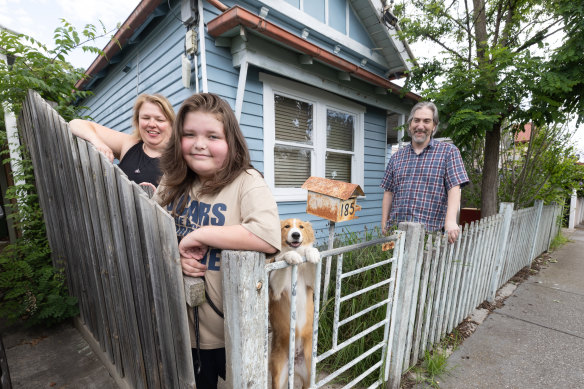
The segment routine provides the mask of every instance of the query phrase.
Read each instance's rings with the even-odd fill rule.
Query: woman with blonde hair
[[[175,114],[171,104],[166,98],[158,94],[140,94],[134,104],[132,121],[134,130],[133,134],[128,134],[114,130],[90,121],[79,119],[72,120],[69,124],[73,134],[90,142],[112,162],[115,158],[120,161],[119,166],[129,179],[139,184],[145,183],[157,186],[162,174],[159,165],[159,159],[167,145],[171,135]]]

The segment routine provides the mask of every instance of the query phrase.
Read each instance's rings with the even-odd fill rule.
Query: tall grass
[[[567,243],[571,240],[563,234],[561,229],[559,229],[558,234],[555,236],[550,244],[550,247],[549,251],[554,251],[558,248]]]
[[[317,370],[324,373],[329,373],[339,369],[383,340],[384,330],[383,326],[364,337],[325,359],[317,365]],[[332,257],[331,276],[328,298],[323,307],[322,302],[319,322],[318,355],[330,350],[333,346],[334,302],[335,296],[336,270],[339,257]],[[343,254],[342,267],[344,273],[387,259],[393,255],[392,250],[383,252],[379,244]],[[341,295],[342,297],[391,277],[391,263],[347,278],[342,280]],[[339,321],[347,318],[387,298],[389,285],[385,285],[346,301],[340,304]],[[338,331],[338,345],[386,318],[387,308],[386,304],[340,327]],[[342,374],[336,381],[340,383],[347,383],[361,374],[381,359],[381,348]],[[336,247],[359,243],[363,241],[357,234],[344,231]],[[365,378],[362,384],[368,386],[377,380],[380,376],[381,368]],[[378,229],[373,231],[365,231],[365,241],[382,237],[381,233]],[[323,264],[323,278],[325,273]]]

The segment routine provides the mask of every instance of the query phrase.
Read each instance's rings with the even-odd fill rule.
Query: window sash
[[[274,165],[275,172],[274,176],[275,180],[274,184],[276,188],[300,188],[302,185],[311,174],[311,150],[306,148],[293,147],[287,146],[274,146]]]
[[[274,98],[275,122],[275,133],[276,141],[285,141],[313,145],[313,104],[299,100],[286,97],[275,93]]]
[[[328,108],[327,111],[327,148],[349,151],[354,151],[355,121],[355,115],[350,114]]]
[[[260,79],[264,84],[264,171],[266,180],[278,202],[291,201],[306,201],[307,191],[298,186],[310,176],[327,177],[327,154],[333,153],[328,163],[328,174],[338,179],[346,176],[346,181],[363,186],[364,158],[364,123],[365,107],[322,90],[266,74],[260,73]],[[295,101],[301,101],[312,108],[312,130],[310,137],[306,137],[306,132],[295,131],[303,135],[286,139],[276,128],[276,96],[282,96],[292,100],[291,103],[283,106],[296,106]],[[337,127],[333,127],[333,133],[339,134],[352,127],[351,143],[341,137],[343,143],[333,142],[327,147],[327,111],[329,116],[341,118]],[[282,151],[291,152],[296,161],[285,168],[277,153]],[[303,154],[303,159],[299,158],[301,148],[310,151],[310,156]],[[289,174],[296,174],[296,170],[302,171],[302,178],[298,177],[289,178]],[[305,143],[308,139],[312,140],[310,144]],[[297,129],[301,126],[293,125]]]

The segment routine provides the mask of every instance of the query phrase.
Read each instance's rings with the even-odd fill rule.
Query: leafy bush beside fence
[[[24,183],[8,188],[5,198],[18,204],[17,211],[9,215],[21,233],[14,243],[8,245],[0,253],[0,317],[8,319],[11,323],[21,319],[26,326],[38,325],[51,326],[78,314],[77,298],[70,296],[67,288],[63,267],[53,267],[50,249],[46,234],[46,229],[35,186],[32,163],[26,152],[25,148],[21,146],[22,160],[18,162],[19,173],[15,177],[15,181]]]

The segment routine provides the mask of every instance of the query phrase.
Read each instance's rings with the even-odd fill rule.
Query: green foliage
[[[554,251],[565,244],[571,241],[570,240],[570,239],[564,235],[563,234],[560,228],[559,231],[557,235],[555,236],[550,244],[550,250],[548,251]]]
[[[36,192],[32,164],[24,147],[20,147],[21,161],[13,161],[17,167],[14,179],[18,184],[8,189],[5,198],[11,203],[6,209],[21,233],[15,242],[4,248],[0,255],[0,316],[12,321],[23,320],[26,325],[51,325],[76,315],[78,311],[76,298],[68,295],[63,269],[55,269],[52,263],[43,217]],[[2,104],[0,111],[0,142],[5,146],[10,141],[6,136],[4,120],[4,109],[9,109],[18,116],[28,89],[33,89],[45,99],[55,103],[55,108],[66,121],[78,116],[77,112],[82,108],[71,105],[75,100],[87,97],[91,93],[75,89],[76,82],[85,76],[82,69],[76,69],[66,61],[66,56],[79,46],[85,51],[101,54],[100,49],[86,44],[97,38],[97,28],[88,24],[80,33],[64,19],[61,26],[56,29],[54,35],[55,49],[50,49],[42,43],[30,37],[0,29],[0,53],[8,57],[8,62],[0,61],[0,100]],[[3,147],[3,156],[7,156],[7,148]],[[5,159],[2,163],[8,163],[10,159]]]
[[[501,146],[501,165],[499,171],[499,189],[498,196],[500,201],[514,203],[516,210],[532,206],[535,200],[543,200],[546,205],[554,202],[561,204],[570,197],[574,189],[580,189],[584,179],[584,166],[578,165],[570,135],[563,126],[531,126],[531,135],[528,143],[519,143],[513,142],[518,125],[507,130],[504,134],[504,139]],[[482,174],[483,147],[481,140],[476,140],[465,151],[464,161],[466,169],[472,182],[478,182]],[[480,207],[480,186],[472,185],[463,191],[463,205],[470,207]]]
[[[9,215],[22,233],[15,242],[5,247],[0,254],[0,316],[12,322],[22,320],[26,326],[39,325],[50,326],[78,314],[77,299],[68,295],[63,269],[55,269],[52,265],[43,217],[34,185],[32,163],[25,153],[25,148],[21,146],[21,152],[24,157],[18,164],[20,174],[15,176],[15,182],[23,180],[24,184],[14,186],[7,189],[6,200],[18,203],[18,211]],[[1,133],[5,138],[5,133]]]
[[[423,42],[432,46],[430,59],[421,58],[410,74],[405,88],[421,91],[424,97],[434,101],[439,107],[442,123],[447,125],[442,134],[450,137],[463,151],[472,149],[477,139],[505,130],[505,123],[523,123],[531,121],[540,126],[566,122],[572,114],[583,115],[581,98],[577,104],[572,99],[581,97],[584,79],[582,57],[584,37],[582,23],[582,4],[568,0],[527,0],[521,1],[499,0],[478,0],[485,12],[483,19],[476,14],[469,3],[461,1],[443,2],[432,0],[410,0],[396,6],[395,12],[400,20],[401,36],[411,42]],[[484,142],[482,177],[494,177],[499,163],[497,143]],[[561,48],[555,50],[548,45],[546,38],[563,31],[567,38]],[[491,194],[481,193],[481,200],[496,198],[497,188],[495,182],[485,187]]]
[[[424,354],[424,358],[422,364],[413,369],[416,376],[416,381],[425,383],[434,388],[439,388],[439,383],[436,378],[448,371],[448,358],[445,352],[439,348],[431,351],[427,349]]]
[[[549,106],[554,107],[566,113],[576,113],[579,124],[584,122],[584,55],[584,25],[582,21],[584,17],[584,5],[581,1],[563,0],[558,0],[554,2],[556,14],[560,16],[564,26],[565,35],[561,45],[553,53],[541,77],[541,81],[539,85],[541,91],[540,95],[536,95],[534,114],[541,115],[544,119],[548,118]]]
[[[55,48],[50,49],[44,44],[24,34],[14,34],[9,31],[0,29],[0,52],[8,58],[8,63],[0,60],[0,100],[5,108],[8,108],[18,116],[28,89],[34,89],[46,100],[56,103],[55,108],[66,121],[74,118],[81,107],[76,107],[72,104],[75,100],[87,97],[92,92],[76,90],[75,85],[77,81],[86,77],[83,69],[76,69],[64,59],[76,48],[80,47],[84,50],[97,54],[102,54],[101,50],[88,44],[98,37],[96,28],[89,24],[79,33],[73,26],[61,18],[62,26],[55,29],[54,38]],[[5,127],[2,120],[0,127]],[[102,35],[107,33],[104,28]]]
[[[584,177],[584,167],[578,164],[569,134],[560,126],[533,126],[529,142],[525,144],[514,144],[502,154],[501,184],[499,196],[502,201],[513,202],[517,209],[529,206],[536,200],[543,200],[547,204],[552,202],[563,203],[565,199],[570,197],[574,189],[578,188]]]

